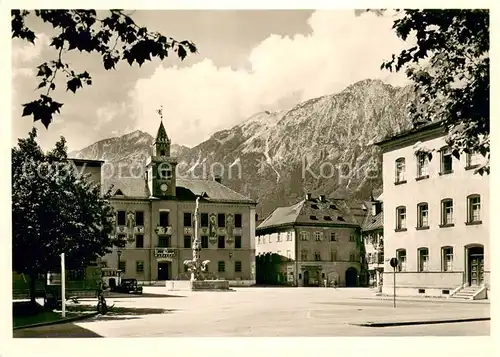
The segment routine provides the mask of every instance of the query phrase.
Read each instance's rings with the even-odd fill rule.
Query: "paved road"
[[[355,323],[383,321],[398,321],[435,318],[466,317],[482,317],[489,316],[489,304],[400,301],[394,310],[391,301],[363,299],[374,295],[367,289],[278,288],[241,288],[234,292],[168,292],[171,297],[132,297],[114,298],[115,307],[112,314],[72,324],[58,325],[47,328],[32,329],[31,334],[50,337],[61,333],[67,329],[68,333],[95,334],[106,337],[194,337],[209,336],[232,337],[323,336],[457,336],[461,335],[474,336],[489,335],[490,321],[392,327],[364,327],[351,325]],[[167,293],[163,288],[146,288],[146,292]],[[84,330],[73,331],[75,326]]]

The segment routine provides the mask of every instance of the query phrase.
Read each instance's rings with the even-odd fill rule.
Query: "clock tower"
[[[154,142],[151,149],[151,155],[147,161],[147,182],[150,193],[153,197],[164,198],[176,196],[176,173],[177,159],[170,156],[170,146],[171,142],[168,137],[162,121],[163,117],[162,113],[162,109],[158,110],[161,120],[159,128]]]

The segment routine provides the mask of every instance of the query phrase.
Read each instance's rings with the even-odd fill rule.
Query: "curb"
[[[483,321],[489,321],[492,319],[489,317],[484,317],[480,318],[474,318],[452,319],[433,320],[421,321],[413,321],[391,322],[381,322],[353,323],[349,325],[368,327],[387,327],[398,326],[421,325],[435,324],[454,323],[468,322]]]
[[[408,301],[413,302],[438,303],[442,303],[441,302],[445,303],[466,304],[479,304],[490,305],[490,299],[478,300],[454,300],[447,298],[430,298],[426,299],[426,298],[421,299],[413,298],[414,299],[408,298],[395,299],[400,302]],[[386,301],[393,301],[393,297],[381,296],[379,297],[351,297],[350,300],[365,300]]]
[[[13,326],[13,330],[25,329],[30,328],[45,326],[53,325],[71,322],[77,321],[96,316],[99,313],[95,312],[90,313],[77,316],[70,317],[58,320],[33,324],[14,327]]]

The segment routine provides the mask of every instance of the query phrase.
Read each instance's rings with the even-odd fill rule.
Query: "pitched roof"
[[[103,192],[107,192],[109,188],[113,185],[111,193],[114,196],[118,190],[126,197],[137,198],[147,198],[150,196],[146,181],[140,178],[115,178],[113,179],[109,179],[103,180],[102,189],[103,187]]]
[[[182,188],[191,192],[197,196],[204,196],[207,200],[216,201],[224,201],[231,202],[229,201],[239,202],[256,203],[255,201],[247,197],[214,180],[199,180],[177,179],[176,184],[177,189]]]
[[[267,228],[294,224],[313,225],[350,225],[359,226],[359,225],[344,200],[339,199],[327,200],[309,199],[311,200],[303,200],[291,206],[285,207],[277,207],[256,229],[263,229]]]
[[[373,217],[372,212],[372,202],[366,202],[367,208],[367,212],[364,221],[362,225],[362,231],[369,231],[377,229],[383,229],[383,210]]]
[[[293,205],[288,207],[279,207],[274,210],[268,217],[261,222],[258,228],[263,228],[273,226],[295,223],[300,213],[305,202],[305,199]]]
[[[256,202],[215,181],[209,180],[198,180],[176,179],[176,193],[178,198],[182,200],[193,200],[198,196],[203,196],[206,201],[223,202],[248,203],[255,204]],[[110,179],[104,180],[103,187],[104,193],[113,185],[112,195],[114,195],[119,189],[125,198],[141,198],[146,199],[150,197],[150,193],[147,184],[146,180],[139,178],[121,178],[117,179]]]

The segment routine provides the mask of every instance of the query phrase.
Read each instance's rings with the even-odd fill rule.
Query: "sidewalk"
[[[490,305],[490,299],[478,300],[466,300],[443,298],[426,297],[408,296],[402,296],[400,297],[396,296],[396,305],[398,301],[404,301],[427,302],[452,303],[465,304],[485,304]],[[389,301],[393,301],[393,297],[390,295],[376,295],[378,296],[366,297],[350,297],[350,299],[355,300],[368,300]]]
[[[390,306],[386,306],[370,311],[364,316],[360,316],[349,321],[349,324],[354,325],[372,327],[401,326],[410,325],[453,323],[479,321],[486,321],[490,320],[490,308],[489,304],[471,304],[467,301],[463,302],[451,301],[451,302],[446,299],[419,299],[413,300],[409,298],[399,303],[396,299],[396,307]],[[373,300],[392,301],[392,299],[376,297],[372,299],[368,298],[359,298],[356,300]],[[421,303],[430,303],[428,306]],[[438,304],[442,302],[445,304]]]

